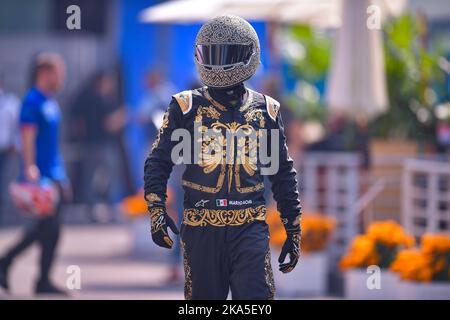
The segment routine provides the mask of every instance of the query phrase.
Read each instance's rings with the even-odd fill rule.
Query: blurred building
[[[116,49],[118,45],[119,24],[117,23],[119,15],[119,0],[104,0],[94,1],[82,0],[76,1],[60,0],[1,0],[0,5],[0,42],[1,46],[0,61],[0,69],[5,75],[5,85],[11,90],[19,94],[23,94],[29,81],[27,77],[29,70],[29,64],[33,55],[40,51],[47,50],[59,52],[66,59],[69,77],[63,95],[63,100],[84,80],[96,69],[108,66],[117,61],[118,53]],[[74,4],[80,5],[82,30],[68,30],[66,26],[66,20],[69,15],[66,12],[67,6]]]

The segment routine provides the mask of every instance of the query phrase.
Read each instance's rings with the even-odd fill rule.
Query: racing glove
[[[278,260],[279,264],[279,270],[284,273],[289,273],[294,269],[297,264],[300,257],[301,228],[300,225],[300,215],[299,215],[293,219],[291,218],[281,218],[286,231],[287,237],[283,246]],[[286,256],[289,255],[289,261],[285,263]]]
[[[173,245],[173,240],[168,236],[167,226],[171,229],[174,234],[179,234],[179,231],[174,222],[167,213],[164,203],[160,202],[153,202],[148,204],[148,210],[150,214],[151,224],[151,229],[152,239],[158,246],[170,249]]]

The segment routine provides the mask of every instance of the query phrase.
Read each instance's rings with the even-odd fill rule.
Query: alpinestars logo
[[[228,205],[228,203],[227,199],[216,199],[216,206],[220,207],[224,207]]]
[[[209,200],[203,200],[203,199],[199,201],[195,204],[195,207],[205,207],[205,205],[208,201],[209,203]]]

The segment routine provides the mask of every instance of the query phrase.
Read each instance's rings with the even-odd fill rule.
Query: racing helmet
[[[215,18],[206,22],[200,29],[197,35],[195,43],[195,63],[201,81],[207,86],[215,88],[227,88],[238,84],[252,77],[260,63],[260,44],[256,31],[247,21],[240,17],[231,15],[223,15]]]

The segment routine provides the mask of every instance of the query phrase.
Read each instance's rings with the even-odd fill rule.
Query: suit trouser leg
[[[195,227],[182,225],[181,230],[181,245],[183,253],[183,260],[185,272],[185,298],[188,300],[192,299],[211,300],[226,300],[229,289],[229,273],[225,247],[224,245],[225,233],[225,228],[208,226],[200,227]]]
[[[230,284],[233,300],[264,300],[273,299],[275,291],[270,255],[269,242],[269,232],[267,224],[263,221],[256,221],[242,227],[228,243],[228,247],[231,270],[230,271]]]
[[[234,299],[253,299],[264,300],[273,298],[275,290],[270,259],[268,225],[264,222],[257,221],[239,226],[215,227],[211,226],[195,227],[182,225],[181,235],[185,273],[185,299],[226,299],[230,288]]]

